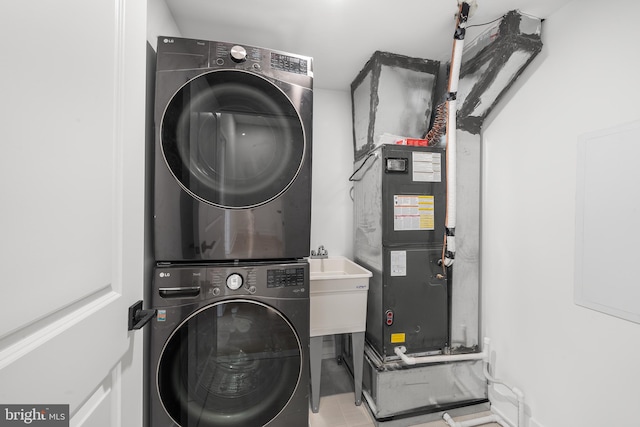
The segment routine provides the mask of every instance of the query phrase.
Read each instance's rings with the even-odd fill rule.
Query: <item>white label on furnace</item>
[[[434,196],[430,195],[394,195],[394,231],[421,230],[434,230],[435,226],[435,207]]]
[[[441,182],[442,162],[441,153],[425,152],[413,152],[412,161],[413,181],[422,182]]]
[[[406,251],[391,251],[390,254],[391,259],[390,262],[390,276],[406,276],[407,272],[406,263]]]

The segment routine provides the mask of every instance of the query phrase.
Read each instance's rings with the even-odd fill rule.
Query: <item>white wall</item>
[[[353,256],[353,207],[350,195],[351,183],[348,179],[353,169],[353,146],[351,116],[351,103],[350,92],[315,88],[314,93],[312,186],[311,249],[317,249],[319,245],[324,245],[331,255]]]
[[[579,135],[640,119],[640,82],[635,76],[640,67],[639,30],[628,18],[640,15],[640,3],[622,0],[584,0],[571,3],[547,19],[543,25],[543,51],[524,75],[520,86],[484,131],[483,238],[482,250],[483,316],[485,335],[492,338],[492,348],[495,352],[495,375],[522,389],[526,397],[528,411],[535,421],[530,426],[558,427],[565,426],[596,427],[615,425],[639,426],[637,405],[640,400],[640,325],[577,306],[573,301],[574,236],[577,142]],[[615,248],[602,248],[602,268],[625,268],[612,263]],[[638,194],[637,183],[622,183],[622,188],[613,190]],[[639,278],[629,277],[629,286],[637,286]],[[602,224],[616,233],[612,224]]]
[[[163,35],[174,36],[179,37],[181,34],[167,5],[164,0],[148,0],[147,11],[147,39],[153,48],[153,49],[157,51],[157,37]]]

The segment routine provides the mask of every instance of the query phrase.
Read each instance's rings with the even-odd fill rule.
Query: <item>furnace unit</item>
[[[445,150],[435,147],[383,144],[356,162],[353,176],[355,208],[355,260],[372,272],[368,296],[366,337],[370,347],[374,349],[384,362],[397,358],[393,347],[406,346],[407,354],[422,355],[442,353],[449,345],[449,319],[450,295],[445,272],[439,262],[442,257],[446,195],[445,172]]]

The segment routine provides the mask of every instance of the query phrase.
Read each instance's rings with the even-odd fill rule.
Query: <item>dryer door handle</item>
[[[199,285],[194,287],[179,287],[163,288],[159,288],[159,295],[163,298],[192,298],[197,297],[200,293],[200,289]]]

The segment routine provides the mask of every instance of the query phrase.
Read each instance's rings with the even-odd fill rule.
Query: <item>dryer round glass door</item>
[[[193,314],[180,324],[167,341],[160,357],[157,373],[157,385],[160,399],[169,416],[181,427],[241,427],[265,425],[277,416],[287,404],[297,388],[302,370],[302,351],[298,337],[293,327],[281,313],[273,308],[259,302],[244,300],[228,300],[207,306]]]
[[[305,135],[300,116],[287,96],[279,87],[266,79],[254,74],[239,70],[220,70],[201,75],[186,83],[174,94],[163,115],[160,132],[162,152],[169,168],[182,187],[195,198],[223,208],[250,208],[266,203],[283,193],[294,181],[302,165],[305,149]]]

